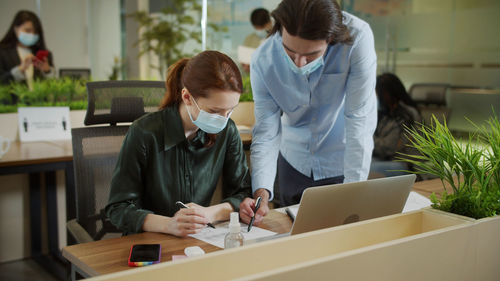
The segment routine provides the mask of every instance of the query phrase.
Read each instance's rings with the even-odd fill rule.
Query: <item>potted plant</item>
[[[440,197],[433,193],[431,199],[433,208],[477,219],[494,216],[500,214],[500,123],[495,114],[487,121],[487,125],[480,126],[475,125],[479,131],[469,135],[468,139],[459,142],[448,129],[446,122],[440,123],[434,115],[430,126],[422,125],[418,128],[406,128],[410,141],[410,146],[418,151],[420,155],[401,154],[398,160],[410,163],[415,167],[415,171],[407,171],[418,174],[430,174],[440,178],[445,190]]]
[[[254,105],[252,92],[249,75],[242,75],[243,89],[243,93],[240,95],[239,104],[235,109],[230,118],[239,126],[241,132],[245,133],[250,134],[255,122],[254,111]]]
[[[419,129],[406,128],[411,141],[410,145],[418,150],[421,155],[401,155],[398,160],[408,162],[414,165],[416,174],[426,173],[434,175],[440,178],[445,189],[441,196],[431,195],[432,207],[439,212],[443,211],[476,219],[472,229],[470,239],[460,241],[464,244],[471,245],[475,259],[475,280],[497,280],[500,273],[498,262],[500,255],[500,244],[498,238],[500,234],[500,123],[494,111],[493,116],[488,120],[486,125],[480,126],[474,125],[479,131],[469,135],[467,139],[461,142],[452,135],[445,122],[439,123],[434,115],[430,126],[422,125]]]
[[[140,45],[141,49],[139,57],[149,52],[153,52],[159,59],[158,65],[151,65],[152,68],[158,69],[163,78],[165,70],[171,65],[180,59],[186,57],[190,57],[194,54],[185,52],[185,46],[191,39],[201,45],[201,28],[198,20],[193,15],[201,18],[201,6],[197,0],[172,0],[161,12],[159,15],[151,15],[145,11],[139,11],[129,15],[138,22],[139,27],[142,31],[136,45]],[[215,24],[208,23],[207,26],[212,31],[220,31],[225,29],[219,27]]]
[[[69,106],[71,110],[85,109],[87,104],[86,99],[86,92],[85,81],[75,80],[67,77],[60,79],[55,79],[35,80],[33,83],[33,88],[31,91],[25,83],[14,82],[8,85],[4,85],[0,86],[0,113],[12,113],[17,112],[17,107],[22,106]]]

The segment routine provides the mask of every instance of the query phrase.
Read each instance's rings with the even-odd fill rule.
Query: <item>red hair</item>
[[[166,84],[166,93],[160,105],[160,109],[173,105],[178,105],[182,101],[181,94],[182,89],[185,87],[194,98],[199,97],[207,97],[211,91],[215,90],[236,92],[241,94],[243,90],[242,80],[240,72],[237,66],[230,57],[217,51],[205,51],[189,59],[185,58],[180,60],[170,67],[167,75]]]

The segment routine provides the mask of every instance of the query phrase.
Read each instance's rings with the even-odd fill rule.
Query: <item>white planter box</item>
[[[500,215],[493,217],[480,219],[475,222],[474,229],[474,235],[473,239],[477,242],[476,263],[476,276],[475,280],[488,281],[488,280],[495,281],[500,280]]]
[[[281,239],[273,240],[240,248],[211,253],[204,256],[175,262],[169,262],[136,270],[117,273],[95,278],[95,280],[234,280],[397,280],[472,280],[475,266],[474,259],[475,244],[471,242],[474,221],[437,212],[422,210],[404,214],[400,214],[312,232]]]

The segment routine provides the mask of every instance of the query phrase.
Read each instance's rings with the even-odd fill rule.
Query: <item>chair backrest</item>
[[[446,105],[446,93],[449,87],[449,84],[439,83],[418,83],[414,84],[410,87],[409,94],[414,101],[418,104],[444,106]]]
[[[89,80],[91,75],[91,70],[88,68],[60,68],[59,71],[59,77],[68,77],[76,79],[80,79]]]
[[[114,125],[121,122],[131,122],[147,112],[152,112],[157,110],[160,102],[165,94],[165,86],[164,82],[158,81],[102,81],[98,82],[87,82],[88,102],[87,113],[84,122],[85,125],[103,124],[109,124]]]
[[[455,133],[467,135],[478,130],[474,125],[481,126],[487,125],[486,122],[489,118],[500,113],[500,90],[496,90],[472,88],[463,88],[459,89],[453,89],[450,93],[449,103],[452,109],[449,117],[448,128]],[[475,125],[468,121],[471,120]]]
[[[439,122],[447,121],[450,110],[447,106],[447,93],[450,87],[450,84],[438,83],[418,83],[414,84],[410,87],[409,94],[414,101],[417,105],[420,111],[422,118],[422,122],[425,124],[430,124],[432,119],[432,115],[436,116]]]
[[[119,232],[107,219],[103,212],[108,200],[112,175],[123,140],[130,125],[122,125],[116,126],[116,123],[133,121],[147,112],[156,110],[165,92],[164,83],[153,81],[111,81],[107,82],[94,82],[86,83],[89,97],[87,113],[84,124],[108,124],[104,126],[92,126],[72,129],[73,160],[75,175],[77,222],[96,240],[101,239],[106,233]]]

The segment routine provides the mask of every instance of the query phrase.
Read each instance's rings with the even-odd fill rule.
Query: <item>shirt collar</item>
[[[176,105],[166,107],[163,111],[164,143],[164,149],[165,151],[169,149],[186,140],[184,133],[184,129],[183,128],[178,106]]]
[[[163,149],[164,151],[168,150],[177,145],[187,140],[185,136],[184,130],[181,119],[178,105],[167,106],[163,111],[163,117],[164,137],[164,144]],[[203,131],[199,129],[196,133],[196,135],[188,144],[189,149],[198,149],[204,147],[204,146],[208,140],[207,134]]]

